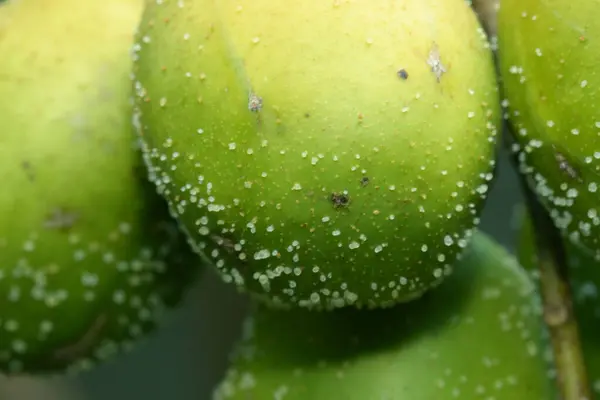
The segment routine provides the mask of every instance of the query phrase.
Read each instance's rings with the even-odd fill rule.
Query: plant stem
[[[562,400],[593,400],[584,360],[577,321],[574,314],[568,270],[568,266],[563,239],[547,211],[540,203],[535,193],[526,180],[525,175],[519,174],[519,178],[533,226],[543,306],[543,316],[550,333],[557,376],[557,384]],[[496,13],[499,0],[473,0],[472,5],[489,37],[497,35]],[[508,149],[515,142],[510,126],[505,126],[504,138]],[[512,165],[519,166],[515,155]],[[497,72],[499,77],[497,54],[495,54]]]
[[[586,371],[577,322],[574,313],[568,274],[568,268],[563,241],[560,234],[547,213],[522,177],[521,182],[525,193],[527,205],[533,223],[538,266],[540,277],[540,286],[543,303],[543,316],[550,333],[554,356],[554,360],[557,373],[557,384],[563,400],[591,400],[592,396]]]
[[[488,34],[489,37],[492,37],[496,35],[496,12],[498,8],[500,0],[472,0],[472,6],[478,15],[481,23]]]

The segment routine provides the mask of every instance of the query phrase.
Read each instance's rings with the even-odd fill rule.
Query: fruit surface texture
[[[0,64],[0,176],[3,184],[0,196],[0,372],[11,375],[21,373],[60,373],[88,367],[128,348],[155,325],[165,306],[174,305],[197,270],[198,260],[170,217],[167,205],[148,180],[131,121],[130,80],[130,50],[136,25],[141,15],[142,0],[109,0],[101,2],[70,0],[21,0],[4,3],[0,8],[0,53],[4,55]]]
[[[496,128],[499,117],[498,95],[490,48],[472,10],[461,0],[304,1],[297,2],[257,0],[253,1],[167,0],[149,2],[143,17],[136,44],[134,73],[138,124],[151,177],[192,240],[196,250],[209,258],[225,279],[272,305],[328,309],[352,305],[358,307],[384,307],[416,298],[446,277],[471,237],[493,176]]]
[[[498,49],[508,118],[512,124],[516,141],[514,149],[519,155],[520,170],[528,176],[530,183],[551,214],[555,223],[572,241],[595,257],[600,259],[600,195],[598,189],[600,182],[600,78],[596,70],[600,57],[600,42],[596,39],[600,34],[600,24],[597,17],[598,2],[594,0],[583,0],[576,3],[556,0],[502,0],[498,18]]]
[[[223,381],[215,391],[214,400],[255,399],[284,399],[288,400],[321,399],[341,400],[478,399],[510,400],[517,399],[544,400],[556,399],[545,355],[547,347],[540,315],[539,301],[531,280],[511,256],[495,242],[482,234],[476,233],[467,254],[461,261],[460,267],[444,284],[415,301],[384,310],[357,310],[350,308],[328,312],[317,312],[306,310],[279,311],[261,307],[253,311],[246,326],[245,336],[234,354],[232,364]]]

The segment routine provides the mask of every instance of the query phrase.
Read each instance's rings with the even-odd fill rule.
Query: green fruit
[[[564,0],[502,0],[498,17],[498,48],[509,119],[513,126],[517,143],[514,148],[519,154],[520,171],[528,175],[530,184],[550,212],[557,227],[574,242],[600,258],[600,175],[600,78],[596,72],[600,42],[594,39],[600,35],[600,23],[597,17],[598,2],[594,0],[581,0],[576,3]]]
[[[155,192],[155,187],[148,181],[131,123],[129,50],[133,42],[133,34],[143,8],[140,0],[110,0],[99,2],[71,0],[19,0],[0,6],[0,54],[9,55],[0,62],[0,172],[2,179],[0,201],[0,371],[10,374],[73,371],[90,366],[128,348],[146,332],[154,327],[164,307],[176,304],[191,279],[198,271],[198,260],[169,216],[167,205]]]
[[[252,399],[413,400],[453,399],[546,400],[555,398],[553,382],[548,377],[549,366],[545,360],[547,345],[534,286],[512,256],[485,235],[477,232],[467,254],[454,274],[442,285],[416,301],[385,310],[360,310],[346,309],[325,313],[306,310],[280,311],[259,307],[251,314],[243,340],[236,349],[229,371],[215,391],[214,400]]]
[[[144,141],[149,173],[201,253],[210,258],[223,277],[272,305],[331,309],[348,305],[378,307],[411,300],[442,280],[465,247],[475,226],[493,174],[496,127],[499,106],[491,52],[474,13],[463,0],[436,1],[382,0],[335,1],[307,0],[300,2],[257,0],[240,5],[239,1],[167,0],[148,4],[139,31],[134,70],[140,134]]]
[[[580,337],[589,380],[596,394],[600,394],[600,341],[598,337],[600,326],[600,301],[598,297],[598,285],[600,285],[600,262],[579,247],[572,243],[565,242],[574,310],[578,324]],[[522,226],[519,247],[519,259],[525,269],[529,271],[534,279],[539,279],[539,274],[537,268],[537,257],[534,245],[531,220],[527,217]]]

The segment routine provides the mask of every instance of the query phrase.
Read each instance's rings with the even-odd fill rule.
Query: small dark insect
[[[365,176],[361,178],[360,183],[362,187],[364,187],[368,185],[370,180],[369,179],[369,178]]]
[[[400,69],[397,73],[398,77],[404,80],[408,79],[408,74],[406,70],[404,69]]]
[[[350,200],[349,196],[347,195],[348,194],[335,192],[331,194],[330,199],[333,205],[336,209],[348,207]]]

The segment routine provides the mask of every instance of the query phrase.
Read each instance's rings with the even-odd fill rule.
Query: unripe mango
[[[167,0],[148,3],[139,31],[134,68],[139,129],[151,177],[194,242],[196,250],[210,258],[225,280],[234,283],[272,305],[328,309],[346,306],[381,307],[413,299],[441,281],[467,245],[493,176],[495,142],[499,107],[491,51],[472,10],[463,0],[302,1],[262,0],[245,1]]]
[[[251,314],[243,339],[236,349],[228,372],[214,393],[214,400],[280,399],[291,400],[319,399],[338,400],[427,400],[442,399],[549,400],[558,398],[548,373],[546,332],[541,321],[539,304],[534,285],[512,256],[484,234],[476,233],[468,252],[446,283],[413,302],[384,310],[357,310],[349,308],[326,313],[307,310],[280,311],[259,307]]]
[[[79,370],[127,349],[155,325],[165,306],[175,305],[192,279],[199,271],[199,262],[169,215],[167,206],[148,179],[131,122],[129,50],[142,9],[142,0],[109,0],[100,2],[72,0],[18,0],[0,5],[0,88],[0,173],[2,184],[0,195],[0,366],[0,372],[11,375],[21,373],[56,373]]]
[[[520,171],[528,176],[529,183],[550,213],[557,227],[583,249],[600,258],[600,112],[600,78],[596,71],[599,60],[600,42],[594,39],[600,35],[600,22],[597,16],[598,4],[596,0],[567,1],[563,0],[502,0],[498,17],[498,49],[508,117],[513,127],[516,140],[514,151],[518,152]]]

